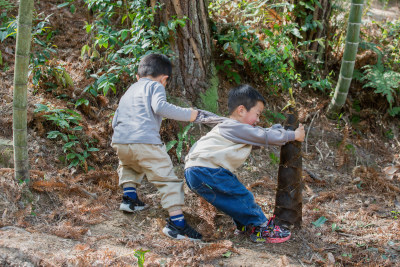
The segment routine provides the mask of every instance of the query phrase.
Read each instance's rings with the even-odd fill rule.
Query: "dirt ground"
[[[186,203],[185,216],[206,238],[203,242],[173,241],[161,233],[167,213],[161,209],[159,195],[155,187],[146,182],[138,190],[140,198],[151,207],[135,214],[126,214],[118,211],[121,195],[116,172],[117,158],[110,146],[112,130],[108,119],[116,108],[117,98],[112,96],[104,106],[99,99],[91,100],[91,111],[82,110],[84,132],[99,140],[100,151],[93,153],[88,163],[96,169],[87,173],[73,168],[69,169],[58,159],[62,152],[57,143],[46,138],[47,126],[34,112],[34,104],[51,102],[60,107],[68,107],[65,101],[61,101],[43,90],[29,87],[28,96],[28,134],[32,187],[13,178],[13,163],[2,161],[0,168],[0,266],[136,266],[135,251],[145,251],[145,266],[400,266],[400,174],[386,175],[384,167],[400,165],[399,120],[388,117],[371,106],[358,115],[361,121],[356,125],[350,123],[350,116],[355,112],[348,108],[345,116],[339,121],[328,120],[323,113],[330,99],[305,89],[295,92],[300,108],[300,120],[306,127],[306,139],[302,146],[303,160],[303,225],[301,229],[294,229],[290,241],[280,244],[254,244],[244,236],[234,236],[233,220],[203,202],[185,186]],[[55,8],[63,1],[49,0],[36,3],[36,8],[47,15],[52,13],[51,27],[60,29],[53,42],[58,46],[55,64],[63,64],[74,80],[74,87],[65,88],[63,93],[73,97],[81,95],[84,87],[91,82],[84,75],[89,63],[80,58],[81,47],[86,43],[87,37],[83,28],[89,15],[84,9],[72,14],[66,9]],[[279,158],[280,147],[254,150],[246,163],[237,171],[237,175],[254,194],[257,201],[269,217],[273,213],[279,163],[274,160],[272,153]],[[0,140],[12,140],[12,104],[13,54],[15,43],[6,40],[3,44],[9,53],[4,59],[10,66],[0,72]],[[279,111],[285,104],[284,96],[268,96],[268,109]],[[210,130],[205,127],[194,127],[189,134],[198,137]],[[176,174],[183,179],[183,165],[174,157]],[[0,142],[1,157],[6,157],[8,142]],[[230,85],[222,82],[219,91],[227,90]],[[327,218],[324,224],[315,223],[322,217]],[[360,91],[356,82],[350,90]],[[371,12],[381,12],[378,5]]]

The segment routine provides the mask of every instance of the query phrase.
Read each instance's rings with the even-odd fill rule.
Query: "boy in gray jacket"
[[[191,149],[186,158],[185,171],[185,176],[187,184],[190,189],[213,205],[233,218],[239,233],[250,232],[250,239],[255,242],[279,243],[289,240],[291,232],[274,224],[273,217],[268,220],[260,207],[255,201],[253,194],[243,185],[233,173],[238,167],[242,165],[249,155],[253,146],[261,146],[276,145],[281,146],[290,141],[304,141],[304,128],[301,124],[295,131],[286,130],[280,125],[275,125],[270,128],[263,128],[254,126],[259,122],[259,117],[264,110],[265,100],[255,89],[248,85],[241,85],[229,91],[228,106],[230,116],[216,126],[206,135],[199,139]]]
[[[114,132],[112,138],[112,146],[115,150],[119,159],[118,173],[119,177],[119,184],[123,189],[123,199],[119,209],[126,212],[132,212],[144,209],[146,205],[138,198],[136,189],[141,183],[144,176],[161,192],[161,206],[168,211],[170,216],[163,231],[167,236],[178,239],[189,238],[194,240],[201,239],[201,235],[187,224],[182,213],[184,202],[183,181],[174,174],[172,162],[160,137],[160,128],[163,117],[181,121],[192,121],[199,120],[199,114],[203,116],[208,112],[179,107],[167,102],[166,98],[165,87],[172,72],[172,66],[170,61],[166,56],[158,54],[151,54],[146,56],[140,61],[136,83],[132,84],[121,98],[113,119],[112,125]]]

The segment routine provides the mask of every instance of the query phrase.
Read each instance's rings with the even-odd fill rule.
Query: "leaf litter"
[[[30,151],[32,187],[13,179],[13,168],[0,168],[0,230],[0,255],[11,254],[10,249],[24,251],[23,255],[8,258],[0,256],[0,262],[22,259],[43,266],[130,266],[138,262],[132,251],[142,249],[150,251],[144,255],[146,266],[259,266],[269,260],[279,266],[394,266],[399,264],[400,233],[399,206],[399,148],[394,141],[386,145],[379,134],[378,126],[373,122],[389,123],[377,117],[366,118],[363,124],[371,126],[363,136],[329,121],[321,114],[314,118],[313,114],[325,106],[319,103],[329,103],[329,99],[298,99],[304,108],[302,122],[313,126],[307,141],[307,152],[304,156],[303,162],[308,171],[303,171],[304,187],[303,229],[294,230],[292,239],[286,243],[269,246],[251,243],[245,236],[233,236],[234,226],[232,220],[192,193],[185,186],[186,198],[185,214],[191,224],[196,226],[207,238],[207,242],[176,241],[163,236],[161,232],[167,213],[159,208],[159,194],[152,185],[145,182],[138,192],[145,202],[153,204],[151,208],[138,214],[126,215],[117,211],[121,193],[115,168],[117,161],[115,154],[109,146],[111,129],[108,119],[117,104],[112,100],[102,97],[90,99],[90,105],[81,111],[84,115],[82,124],[87,135],[98,140],[103,153],[94,153],[95,157],[89,163],[97,168],[85,174],[61,167],[52,161],[59,155],[54,143],[44,137],[50,126],[33,115],[33,103],[44,103],[51,99],[49,95],[35,95],[29,91],[30,126],[38,130],[28,132],[32,144],[37,142],[38,152]],[[255,150],[252,154],[252,160],[238,170],[238,177],[253,191],[257,201],[268,216],[272,215],[275,195],[277,166],[270,162],[269,151]],[[83,96],[81,89],[91,83],[90,79],[84,79],[86,69],[91,67],[89,61],[73,63],[73,58],[79,58],[79,52],[75,53],[65,50],[65,58],[53,63],[63,64],[75,82],[74,92],[69,87],[62,92],[72,96]],[[11,137],[12,117],[12,107],[9,103],[1,106],[2,115],[0,135]],[[81,35],[80,27],[63,28],[69,36],[57,34],[60,49],[71,47],[71,37]],[[7,77],[3,82],[2,95],[10,95],[13,82]],[[70,17],[57,14],[54,24],[61,28]],[[164,133],[170,134],[178,129],[178,125],[171,122],[165,128],[172,128]],[[83,46],[85,37],[72,39],[75,46]],[[320,218],[326,218],[325,223],[320,223],[318,229],[312,225]],[[83,24],[86,18],[84,11],[76,21]],[[283,101],[270,96],[271,106]],[[44,146],[48,148],[40,159],[34,154],[42,151]],[[346,148],[350,143],[356,149],[352,155]],[[39,5],[50,5],[58,1],[47,1]],[[11,77],[13,65],[6,74]],[[58,101],[57,106],[65,105],[64,101]],[[231,251],[227,259],[222,256]]]

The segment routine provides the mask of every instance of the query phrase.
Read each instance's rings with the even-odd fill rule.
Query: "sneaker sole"
[[[269,243],[282,243],[288,241],[290,239],[291,235],[287,236],[289,237],[281,238],[266,238],[268,239],[264,242]]]
[[[121,203],[120,206],[119,210],[126,212],[132,213],[134,212],[143,210],[147,208],[148,207],[147,205],[143,206],[135,206],[135,209],[134,210],[130,209],[130,204]]]
[[[250,237],[251,241],[255,242],[256,243],[282,243],[288,241],[290,239],[291,235],[288,236],[283,238],[266,238],[258,237],[254,235],[251,235]]]
[[[169,228],[165,227],[164,227],[162,231],[165,235],[171,238],[179,240],[186,239],[188,239],[194,241],[199,241],[202,239],[196,239],[185,236],[178,234],[175,236],[169,234],[170,230]]]

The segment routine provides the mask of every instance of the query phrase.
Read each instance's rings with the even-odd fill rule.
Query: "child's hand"
[[[190,122],[194,122],[196,119],[198,115],[198,110],[196,110],[192,109],[191,115]]]
[[[304,126],[301,124],[299,124],[299,126],[295,131],[295,140],[298,141],[303,142],[305,137],[305,135]]]

